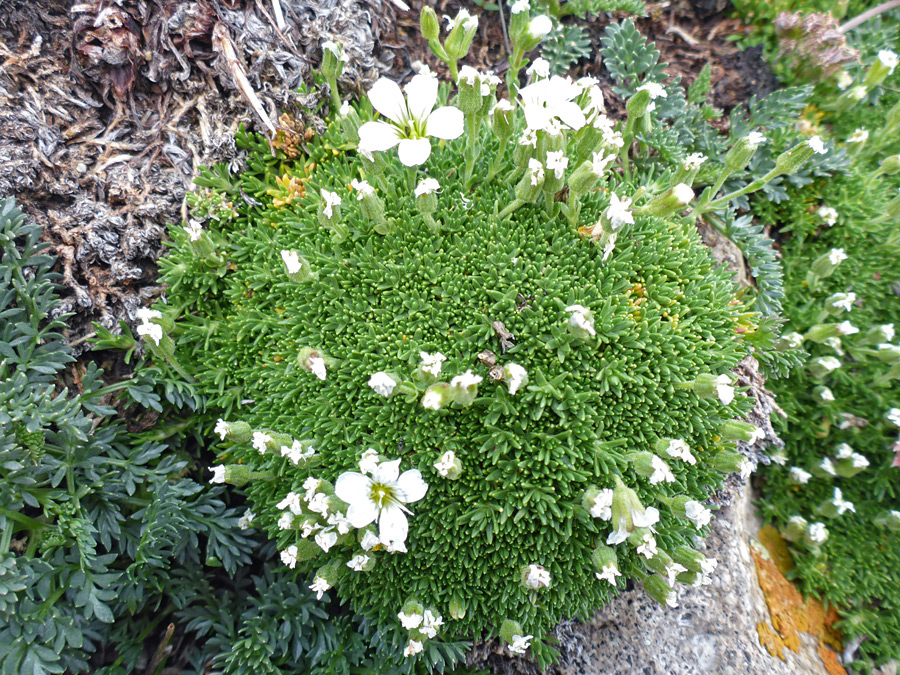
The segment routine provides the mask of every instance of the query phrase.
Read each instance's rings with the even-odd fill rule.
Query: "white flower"
[[[307,460],[316,454],[315,449],[310,445],[306,450],[300,441],[294,440],[291,446],[281,446],[281,456],[289,458],[292,463],[296,465],[303,461]]]
[[[492,117],[496,110],[500,110],[506,112],[512,111],[513,107],[510,102],[506,99],[501,99],[490,109],[489,113]]]
[[[368,381],[368,386],[374,390],[378,394],[384,397],[390,397],[398,382],[390,375],[382,370],[373,374]]]
[[[869,136],[869,132],[863,128],[857,128],[846,141],[848,143],[862,143],[866,142]]]
[[[526,74],[535,78],[533,79],[542,78],[548,78],[550,75],[550,67],[549,62],[542,58],[536,58],[526,70]]]
[[[444,106],[434,110],[438,93],[438,79],[432,75],[418,74],[405,86],[405,98],[398,84],[387,78],[379,78],[368,92],[369,99],[373,107],[390,122],[374,121],[363,124],[359,129],[360,149],[370,152],[384,152],[398,145],[398,158],[406,166],[417,166],[426,162],[432,150],[429,137],[452,140],[461,136],[464,130],[464,117],[461,111],[451,106]],[[477,24],[477,17],[463,17],[463,21],[474,20]],[[465,11],[461,10],[455,21],[460,21]]]
[[[202,227],[201,223],[196,220],[192,219],[189,221],[189,225],[184,227],[185,232],[189,235],[190,242],[196,242],[201,238],[202,234]]]
[[[452,18],[447,15],[443,15],[447,23],[447,31],[449,32],[458,26],[467,31],[476,29],[478,24],[478,17],[471,14],[465,9],[460,9],[456,17]]]
[[[533,637],[532,635],[523,636],[519,635],[512,635],[512,642],[509,646],[509,651],[514,654],[519,655],[525,654],[530,646],[530,642]]]
[[[836,473],[832,462],[830,458],[823,458],[818,467],[824,472],[832,476],[836,475]]]
[[[561,179],[564,174],[569,162],[568,158],[564,156],[564,151],[551,152],[553,151],[547,153],[546,166],[547,170],[553,170],[556,178]]]
[[[213,467],[210,467],[210,469],[213,473],[210,483],[225,483],[225,465],[218,465]]]
[[[324,381],[327,375],[325,360],[320,356],[313,355],[308,358],[308,366],[310,371],[319,379]]]
[[[729,405],[733,401],[735,393],[734,388],[731,384],[731,379],[729,375],[721,374],[716,379],[716,388],[718,397],[721,403],[725,405]]]
[[[789,470],[789,476],[791,481],[797,484],[807,484],[813,475],[798,467],[791,467]]]
[[[440,410],[443,405],[443,397],[440,391],[430,389],[422,396],[421,403],[424,408],[431,410]]]
[[[569,324],[574,328],[583,331],[592,336],[596,336],[596,332],[593,318],[588,318],[589,309],[580,305],[567,306],[564,311],[572,313],[569,320]]]
[[[230,432],[230,426],[228,422],[221,418],[219,418],[213,432],[220,435],[220,439],[224,441],[226,437]]]
[[[136,331],[139,336],[146,336],[153,340],[158,347],[163,337],[163,330],[160,325],[153,323],[143,323],[137,326]]]
[[[595,518],[599,518],[606,521],[611,520],[612,516],[611,505],[612,507],[614,493],[612,489],[608,488],[604,488],[596,495],[592,501],[590,512],[591,516]]]
[[[820,398],[825,401],[832,402],[836,399],[833,393],[828,387],[823,387],[820,393]]]
[[[523,87],[519,91],[528,129],[549,131],[552,122],[557,121],[577,131],[586,124],[586,120],[583,110],[574,100],[580,96],[582,89],[569,80],[558,76],[554,76],[547,79],[542,79]]]
[[[747,134],[747,139],[748,143],[752,146],[756,147],[763,143],[767,140],[763,134],[759,132],[754,131]]]
[[[346,53],[342,45],[330,40],[322,42],[321,47],[323,51],[326,50],[330,51],[338,60],[345,63],[349,61],[349,54]]]
[[[594,175],[598,177],[602,177],[607,169],[608,165],[616,159],[617,155],[613,153],[604,156],[603,152],[593,152],[592,155],[591,166],[591,170]]]
[[[680,183],[672,188],[672,194],[680,205],[687,205],[694,197],[694,193],[690,186],[683,183]]]
[[[362,201],[365,197],[374,196],[376,191],[374,189],[366,180],[360,181],[354,178],[351,182],[351,186],[357,193],[357,200]]]
[[[505,369],[507,377],[507,384],[510,395],[515,395],[524,383],[526,383],[528,378],[528,374],[525,368],[518,364],[513,362],[506,364]]]
[[[699,169],[702,164],[707,160],[706,156],[701,153],[694,153],[687,156],[684,161],[683,164],[686,169],[691,170]]]
[[[667,581],[670,586],[674,585],[677,576],[683,572],[688,571],[686,567],[674,562],[672,562],[667,566],[665,571],[667,577]]]
[[[694,500],[690,500],[685,503],[685,509],[686,517],[693,522],[696,528],[700,529],[710,523],[712,513],[699,502]]]
[[[610,203],[604,213],[610,224],[613,229],[617,229],[626,224],[633,224],[634,220],[630,210],[631,200],[627,198],[619,199],[615,193],[610,193]]]
[[[404,657],[409,657],[413,655],[417,654],[423,651],[424,647],[422,642],[413,639],[409,639],[408,643],[403,652]]]
[[[518,144],[524,146],[529,146],[535,149],[537,142],[537,135],[535,130],[530,129],[526,128],[518,140]]]
[[[516,0],[510,9],[512,14],[517,14],[530,9],[530,4],[529,0]]]
[[[325,493],[317,493],[313,495],[311,499],[307,500],[307,506],[311,512],[317,513],[323,516],[327,516],[329,510],[328,497]]]
[[[900,409],[896,408],[892,408],[885,414],[885,418],[894,425],[900,427]]]
[[[595,573],[596,578],[599,580],[605,580],[613,586],[616,586],[616,577],[622,576],[621,572],[616,567],[615,563],[610,563],[603,567],[601,572]]]
[[[828,537],[828,532],[826,526],[822,523],[816,522],[809,525],[807,532],[810,540],[816,543],[823,543]]]
[[[331,584],[324,578],[318,575],[316,575],[313,580],[313,584],[308,587],[316,593],[317,600],[321,600],[325,592],[332,588]]]
[[[842,71],[837,75],[836,82],[837,85],[840,90],[844,90],[852,84],[853,80],[852,76],[846,71]]]
[[[548,16],[544,15],[540,15],[530,20],[528,27],[528,32],[532,39],[540,39],[550,33],[553,27],[552,23]]]
[[[277,522],[277,527],[281,530],[285,530],[292,529],[293,522],[295,517],[294,514],[289,511],[282,513],[282,514]]]
[[[817,134],[807,141],[808,146],[817,154],[826,154],[827,151],[823,142],[821,138]]]
[[[306,502],[310,502],[318,491],[321,485],[321,481],[320,480],[310,476],[304,482],[302,487],[305,491],[304,498]]]
[[[337,541],[339,534],[330,528],[329,528],[316,534],[314,538],[316,543],[326,554]]]
[[[640,86],[636,90],[637,92],[645,90],[649,92],[651,99],[662,98],[666,98],[667,94],[664,88],[659,83],[650,82]]]
[[[480,383],[483,379],[481,376],[475,375],[469,368],[464,374],[454,377],[450,383],[453,388],[467,389]]]
[[[423,634],[430,638],[435,638],[439,628],[445,624],[440,614],[436,615],[430,610],[425,610],[423,616],[422,623],[420,630]]]
[[[855,468],[867,468],[870,464],[867,458],[863,455],[855,452],[851,454],[850,458],[852,462],[852,466]]]
[[[296,274],[300,272],[302,268],[302,263],[300,262],[298,253],[294,251],[282,250],[281,255],[283,261],[287,269],[288,274]]]
[[[454,464],[456,460],[455,454],[451,449],[442,454],[438,462],[433,465],[434,467],[442,477],[447,477],[452,469],[454,468]]]
[[[421,180],[415,190],[414,193],[416,197],[433,194],[440,189],[440,184],[435,178],[428,177]]]
[[[406,513],[412,513],[403,505],[418,501],[425,496],[428,486],[423,480],[420,472],[414,468],[399,475],[400,459],[379,463],[371,477],[355,472],[345,472],[338,477],[335,486],[335,495],[349,505],[347,517],[355,528],[360,529],[376,521],[379,523],[380,537],[382,542],[396,542],[403,543],[407,539],[408,525]]]
[[[340,197],[337,193],[322,189],[321,194],[324,206],[323,208],[323,212],[326,217],[330,219],[333,217],[333,207],[340,205],[342,201]]]
[[[544,173],[543,166],[540,161],[534,158],[530,158],[528,162],[528,168],[531,185],[536,187],[542,184],[544,180]]]
[[[358,572],[363,571],[363,569],[370,559],[368,555],[362,554],[358,554],[353,557],[347,562],[347,566],[351,569]]]
[[[442,364],[447,358],[441,353],[429,354],[423,351],[420,351],[421,366],[420,364],[421,370],[436,377],[440,375]]]
[[[148,323],[153,319],[158,319],[162,318],[162,314],[160,311],[147,308],[139,308],[135,313],[136,318],[142,322]]]
[[[378,452],[371,448],[369,448],[363,453],[359,462],[360,473],[367,474],[373,473],[377,468],[380,458]]]
[[[674,482],[675,478],[668,466],[663,460],[656,455],[653,455],[651,461],[651,465],[653,472],[649,479],[652,486],[662,482]]]
[[[886,324],[879,326],[879,331],[883,334],[883,339],[887,342],[892,342],[895,336],[895,331],[893,323],[889,324]]]
[[[836,457],[840,459],[849,458],[853,452],[853,448],[846,443],[842,443],[835,447],[837,451]]]
[[[712,574],[717,567],[717,558],[706,558],[700,562],[701,572],[705,575]]]
[[[604,247],[602,261],[606,261],[614,250],[618,235],[618,232],[612,232],[609,237]]]
[[[253,433],[252,440],[252,446],[263,455],[267,450],[268,444],[273,440],[271,436],[264,432],[257,431]]]
[[[751,445],[761,440],[765,440],[766,436],[765,431],[761,428],[755,427],[751,433],[750,437],[747,443]],[[784,463],[779,461],[773,457],[773,461],[776,461],[776,463]]]
[[[817,364],[827,371],[832,372],[837,369],[841,367],[841,362],[837,358],[828,356],[830,357],[821,357],[814,360],[814,363]]]
[[[293,514],[298,515],[302,514],[303,510],[300,495],[294,492],[289,492],[284,499],[279,502],[275,507],[280,510],[289,509]]]
[[[844,321],[839,324],[837,329],[840,335],[851,335],[859,332],[859,329],[855,327],[848,321]]]
[[[380,544],[380,539],[375,533],[370,530],[366,530],[364,533],[360,544],[364,550],[368,551],[373,549],[376,546]]]
[[[656,541],[652,534],[648,533],[643,535],[641,544],[637,548],[637,552],[639,555],[643,555],[648,559],[652,559],[658,552]]]
[[[412,612],[408,615],[401,611],[398,615],[397,614],[403,628],[409,630],[413,630],[418,628],[423,623],[424,616],[416,612]]]
[[[818,209],[817,214],[825,223],[829,227],[834,225],[837,221],[839,214],[835,208],[827,206],[823,206]]]
[[[238,525],[239,529],[244,530],[251,528],[251,524],[255,517],[255,515],[250,509],[246,509],[242,517],[238,521]]]
[[[666,449],[667,454],[672,457],[680,459],[692,465],[696,464],[696,459],[690,451],[690,449],[685,441],[678,439],[671,439]]]
[[[830,304],[831,307],[844,310],[848,312],[852,310],[853,305],[857,299],[856,293],[851,292],[847,293],[837,294],[837,297]]]
[[[898,54],[890,50],[880,50],[878,53],[877,58],[885,68],[888,68],[892,73],[898,64]]]
[[[527,588],[534,590],[538,590],[549,586],[551,582],[551,574],[543,567],[536,564],[529,565],[524,579],[524,583]]]
[[[631,522],[634,528],[646,527],[651,528],[659,521],[659,511],[654,507],[647,507],[642,510],[638,510],[632,505],[630,509]],[[607,536],[606,545],[616,545],[626,540],[630,534],[628,527],[628,514],[624,514],[615,525],[615,529]]]
[[[831,503],[837,508],[837,515],[841,515],[848,511],[855,512],[855,508],[853,504],[843,499],[841,488],[834,488],[833,498]]]
[[[295,568],[298,558],[298,549],[296,545],[292,545],[280,552],[281,561],[286,565],[292,569]]]
[[[755,463],[747,459],[745,459],[740,467],[740,476],[742,481],[746,481],[749,476],[756,469]]]
[[[350,112],[350,108],[349,101],[344,101],[341,105],[339,111],[339,117],[346,117]]]

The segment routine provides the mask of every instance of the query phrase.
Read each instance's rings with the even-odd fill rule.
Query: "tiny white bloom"
[[[304,499],[308,502],[312,500],[314,496],[318,491],[321,484],[320,480],[310,476],[304,482],[302,487],[305,491]]]
[[[339,117],[346,117],[350,112],[350,108],[349,101],[344,101],[341,106],[339,110]]]
[[[746,480],[752,474],[756,467],[755,463],[747,459],[745,459],[740,467],[740,472],[741,480]]]
[[[498,110],[506,112],[509,112],[513,110],[512,104],[506,99],[501,99],[490,109],[489,114],[493,116],[494,111]]]
[[[252,446],[263,455],[267,450],[268,444],[273,440],[271,436],[264,432],[258,431],[253,433],[252,440]]]
[[[687,205],[694,197],[694,191],[686,184],[680,183],[674,187],[672,194],[680,205]]]
[[[853,504],[843,499],[841,488],[834,488],[832,503],[837,509],[837,515],[841,515],[848,511],[855,512],[855,508]]]
[[[851,454],[850,458],[852,462],[852,466],[855,468],[867,468],[870,464],[867,458],[863,455],[855,452]]]
[[[443,626],[444,622],[440,614],[435,615],[431,610],[425,610],[422,621],[420,631],[428,637],[431,638],[435,638],[439,628]]]
[[[317,600],[321,600],[325,592],[332,588],[331,584],[324,578],[316,575],[313,580],[313,584],[308,587],[316,593]]]
[[[433,194],[440,189],[440,184],[435,178],[427,177],[420,181],[414,192],[416,197]]]
[[[863,99],[867,95],[868,91],[866,87],[862,85],[856,85],[848,92],[848,96],[853,99],[858,101]]]
[[[685,462],[692,465],[696,464],[697,460],[690,451],[689,447],[685,441],[678,439],[671,439],[666,449],[667,454],[672,457],[680,459]]]
[[[238,526],[241,530],[245,530],[251,528],[251,524],[255,517],[255,515],[250,509],[246,509],[242,517],[238,521]]]
[[[717,567],[717,558],[706,558],[700,562],[701,572],[706,575],[711,574]]]
[[[528,162],[528,168],[531,185],[536,187],[542,184],[544,180],[544,173],[543,166],[540,161],[532,157]]]
[[[313,494],[312,498],[307,501],[307,506],[311,512],[317,513],[323,516],[327,516],[329,510],[328,497],[325,493],[320,493]]]
[[[763,143],[767,140],[763,134],[759,132],[754,131],[747,134],[747,139],[748,143],[753,146],[757,146]]]
[[[514,654],[520,655],[525,654],[530,646],[530,642],[533,637],[532,635],[523,636],[519,635],[512,635],[512,642],[509,646],[509,651]]]
[[[834,476],[836,473],[831,459],[826,457],[822,459],[818,466],[821,470],[830,475]]]
[[[844,354],[841,341],[839,337],[835,336],[835,337],[826,338],[823,342],[824,345],[833,349],[839,356],[843,356]]]
[[[447,31],[449,32],[458,26],[460,26],[465,30],[473,30],[477,28],[478,24],[478,16],[472,15],[465,9],[460,9],[456,17],[452,18],[447,15],[443,15],[447,23]]]
[[[357,193],[357,200],[360,201],[367,197],[374,196],[375,192],[374,188],[365,180],[360,181],[354,178],[351,182],[351,186]]]
[[[821,357],[814,360],[814,363],[818,364],[828,372],[832,372],[837,369],[841,367],[841,362],[837,358],[828,356],[830,357]]]
[[[292,545],[280,552],[280,556],[283,563],[292,569],[295,568],[298,558],[298,549],[296,545]]]
[[[147,308],[139,308],[135,313],[135,317],[139,320],[146,323],[151,321],[153,319],[158,319],[162,318],[162,314],[160,311]]]
[[[829,305],[834,308],[842,309],[848,312],[852,310],[853,305],[857,299],[856,293],[851,292],[839,294]]]
[[[347,563],[347,566],[351,569],[358,572],[363,571],[363,569],[370,559],[368,555],[362,554],[357,554],[350,559]]]
[[[729,375],[721,374],[716,379],[716,386],[718,398],[723,405],[728,405],[733,401],[735,394],[734,388],[731,384],[731,379]]]
[[[892,408],[885,414],[885,418],[894,425],[900,427],[900,409],[896,408]]]
[[[837,451],[836,456],[839,459],[849,458],[853,452],[853,448],[846,443],[842,443],[835,447]]]
[[[302,514],[303,510],[300,495],[294,492],[289,492],[284,499],[279,502],[275,507],[280,510],[289,509],[293,514],[298,515]]]
[[[455,454],[451,449],[442,454],[438,462],[433,465],[434,467],[442,477],[447,477],[454,466],[456,459]]]
[[[869,132],[863,128],[858,128],[847,138],[846,143],[862,143],[866,142],[869,136]]]
[[[417,629],[423,623],[423,615],[416,612],[413,612],[407,615],[402,611],[397,615],[403,628],[409,630]]]
[[[564,156],[564,151],[551,152],[547,152],[546,168],[553,171],[556,178],[561,179],[564,174],[569,162],[568,158]]]
[[[659,83],[650,82],[640,86],[635,91],[648,91],[650,96],[651,100],[658,98],[666,98],[667,94],[664,88]]]
[[[887,342],[892,342],[895,336],[895,331],[893,322],[890,324],[884,324],[878,327],[883,336],[883,339]]]
[[[575,100],[581,96],[582,89],[568,78],[554,76],[536,81],[518,90],[528,129],[550,131],[555,126],[564,125],[576,131],[586,124],[586,118],[583,110]]]
[[[589,309],[581,305],[572,305],[565,308],[565,312],[572,312],[568,323],[573,327],[582,330],[592,336],[596,336],[596,332],[594,324],[593,318],[588,318]]]
[[[481,383],[483,379],[481,376],[475,375],[469,368],[464,374],[454,377],[450,383],[452,387],[465,389]]]
[[[303,461],[307,460],[316,454],[315,449],[311,446],[305,449],[303,445],[300,441],[294,440],[291,446],[281,446],[281,456],[289,458],[292,463],[296,465]]]
[[[692,170],[699,169],[702,164],[707,160],[706,156],[701,153],[693,153],[686,157],[683,163],[686,169]]]
[[[798,467],[791,467],[789,470],[789,476],[791,481],[798,484],[807,484],[813,475]]]
[[[377,466],[380,461],[380,457],[377,451],[371,448],[369,448],[363,453],[359,462],[359,466],[360,472],[367,475],[373,473],[377,468]]]
[[[330,528],[316,534],[314,538],[316,543],[326,554],[337,541],[339,534]]]
[[[390,375],[382,370],[373,374],[368,381],[368,386],[374,390],[378,394],[384,397],[390,397],[398,382]]]
[[[526,587],[533,590],[538,590],[549,586],[551,582],[551,574],[543,566],[532,564],[528,566],[524,581]]]
[[[631,202],[630,198],[624,198],[620,199],[615,193],[610,193],[610,203],[604,213],[610,224],[613,229],[617,229],[626,224],[633,224],[634,220],[630,210]]]
[[[637,548],[637,552],[639,555],[643,555],[648,559],[652,559],[658,552],[656,541],[652,534],[648,533],[643,535],[641,544]]]
[[[524,146],[529,146],[535,149],[537,142],[537,134],[535,130],[526,128],[518,140],[518,144]]]
[[[550,33],[553,27],[552,23],[549,17],[545,15],[540,15],[530,20],[528,27],[528,32],[532,39],[540,39]]]
[[[605,580],[613,586],[616,586],[616,577],[622,576],[621,572],[619,571],[614,563],[610,563],[603,567],[601,572],[595,573],[595,575],[598,580]]]
[[[380,544],[380,539],[374,532],[370,530],[366,530],[364,533],[360,544],[364,550],[368,551],[373,549],[376,546]]]
[[[293,523],[295,517],[294,514],[289,511],[282,513],[282,514],[277,522],[277,527],[281,530],[285,530],[292,529]]]
[[[442,364],[447,358],[441,353],[429,354],[420,350],[421,370],[436,377],[440,375]]]
[[[674,562],[672,562],[667,566],[665,571],[667,577],[667,581],[670,586],[674,585],[677,576],[683,572],[688,571],[686,567]]]
[[[542,58],[536,58],[526,70],[526,74],[532,76],[535,78],[548,78],[550,75],[550,66],[548,62]]]
[[[826,154],[827,151],[823,142],[821,138],[817,134],[807,141],[808,146],[817,154]]]
[[[602,177],[606,171],[608,165],[616,159],[617,155],[613,153],[606,155],[602,152],[593,152],[592,155],[591,166],[591,170],[594,175],[598,177]]]
[[[314,356],[309,356],[308,363],[309,370],[319,379],[324,381],[327,376],[326,365],[324,359],[320,356]]]
[[[150,338],[158,347],[163,337],[163,329],[159,324],[151,323],[143,323],[137,326],[136,331],[139,336],[145,336]]]
[[[593,500],[590,510],[591,517],[598,518],[606,521],[611,520],[612,516],[611,505],[612,507],[614,493],[612,489],[608,488],[603,488]]]
[[[517,14],[530,9],[530,4],[529,0],[516,0],[510,9],[512,14]]]
[[[510,395],[515,395],[517,392],[526,381],[528,376],[526,369],[517,363],[509,363],[504,367],[508,375],[507,382]]]
[[[225,465],[219,465],[210,468],[213,473],[210,483],[225,483]]]
[[[282,250],[281,252],[281,256],[289,274],[296,274],[300,272],[302,268],[302,263],[300,262],[298,253],[294,251]]]
[[[408,643],[403,652],[404,657],[409,657],[419,653],[423,651],[424,647],[422,642],[413,639],[409,639]]]
[[[853,78],[847,71],[842,71],[837,75],[836,82],[837,85],[840,90],[844,90],[848,88],[853,82]]]
[[[824,386],[820,393],[820,397],[823,401],[830,402],[836,401],[833,392],[828,388]]]
[[[189,236],[190,242],[196,242],[201,238],[203,229],[201,223],[196,220],[191,219],[188,226],[185,226],[184,229]]]
[[[430,390],[425,392],[422,398],[421,403],[424,408],[431,410],[440,410],[443,404],[443,398],[440,392],[435,390]]]
[[[223,419],[219,418],[214,429],[214,433],[219,434],[221,440],[225,440],[226,436],[230,433],[230,424]]]
[[[342,45],[333,41],[329,40],[323,42],[321,45],[322,51],[327,50],[333,54],[338,60],[345,63],[349,61],[349,54],[346,53]]]
[[[885,68],[888,68],[892,73],[898,64],[898,54],[890,50],[880,50],[878,53],[877,58]]]
[[[810,540],[817,543],[823,543],[828,537],[828,531],[826,527],[823,523],[816,522],[811,524],[807,530]]]
[[[838,331],[840,335],[851,335],[859,332],[859,329],[855,327],[848,321],[843,321],[838,326]]]
[[[825,223],[828,227],[835,225],[839,215],[837,210],[829,206],[822,206],[817,210],[817,214]]]
[[[321,191],[321,195],[324,205],[323,212],[328,219],[333,218],[333,207],[341,204],[343,202],[337,193],[322,189]]]
[[[654,454],[651,460],[651,465],[653,472],[649,479],[652,486],[662,482],[674,482],[675,478],[668,466],[663,460]]]
[[[688,519],[692,521],[698,530],[710,523],[712,512],[699,502],[694,500],[690,500],[685,503],[685,512]]]

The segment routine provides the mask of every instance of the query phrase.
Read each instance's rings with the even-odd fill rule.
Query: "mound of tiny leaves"
[[[748,350],[740,336],[753,333],[754,315],[734,297],[732,283],[701,243],[691,219],[677,215],[694,196],[679,177],[697,174],[691,163],[675,165],[664,179],[648,183],[621,136],[652,125],[651,84],[638,89],[618,132],[597,107],[588,88],[536,75],[524,101],[545,86],[563,92],[596,129],[606,129],[583,154],[591,130],[582,122],[523,130],[523,117],[510,109],[508,134],[487,114],[497,99],[489,77],[449,101],[465,111],[466,132],[451,133],[455,113],[415,96],[432,85],[416,78],[406,89],[405,114],[391,119],[400,136],[399,157],[385,147],[368,103],[343,110],[323,137],[310,141],[307,156],[293,161],[256,137],[241,135],[237,143],[249,152],[246,171],[236,177],[220,166],[202,180],[234,207],[228,217],[172,228],[173,248],[162,264],[170,296],[141,329],[158,358],[177,359],[222,418],[215,426],[223,442],[213,480],[243,486],[253,503],[254,525],[270,533],[288,567],[316,571],[312,588],[322,597],[331,589],[378,625],[409,630],[406,670],[421,659],[434,666],[447,640],[500,635],[516,654],[529,649],[542,664],[555,657],[547,634],[562,617],[587,616],[628,579],[640,579],[650,596],[672,605],[675,581],[700,583],[713,565],[689,547],[710,518],[702,504],[725,474],[742,466],[731,442],[755,433],[732,419],[748,411],[749,399],[734,395],[727,373]],[[750,137],[725,159],[726,172],[697,208],[724,209],[729,198],[713,199],[728,174],[742,169],[759,144]],[[786,174],[823,146],[815,139],[778,159]],[[445,139],[421,154],[428,114],[443,117]],[[385,91],[401,91],[380,80],[369,95],[384,113]],[[531,133],[537,138],[530,157],[521,155]]]

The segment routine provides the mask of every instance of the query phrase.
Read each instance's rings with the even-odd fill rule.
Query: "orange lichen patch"
[[[800,645],[800,633],[805,632],[814,636],[818,642],[818,652],[827,671],[832,675],[847,675],[833,651],[825,645],[829,645],[838,651],[842,649],[839,633],[832,627],[839,618],[834,608],[826,610],[817,598],[805,599],[784,575],[782,569],[789,570],[794,566],[786,545],[773,528],[763,528],[759,533],[759,539],[766,547],[766,552],[751,546],[751,553],[757,570],[760,586],[765,598],[774,630],[764,622],[760,622],[757,627],[760,642],[771,654],[784,660],[784,647],[798,652]]]

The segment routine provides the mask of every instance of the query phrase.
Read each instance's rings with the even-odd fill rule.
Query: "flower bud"
[[[299,365],[306,370],[310,372],[323,382],[327,376],[326,361],[324,354],[318,350],[310,347],[303,347],[298,354],[297,360]]]
[[[731,149],[727,152],[723,162],[730,173],[741,171],[746,168],[758,148],[766,139],[764,135],[758,132],[751,132],[745,136],[740,138]]]
[[[687,546],[681,545],[672,549],[669,553],[672,560],[686,568],[687,570],[699,573],[703,572],[703,566],[707,560],[703,554]]]
[[[431,410],[439,410],[444,407],[453,400],[453,396],[451,387],[448,383],[442,382],[438,382],[428,387],[422,397],[421,403],[424,408]]]
[[[492,117],[492,130],[501,143],[501,148],[513,134],[513,125],[514,121],[513,110],[513,106],[505,99],[501,99],[495,103],[490,113]]]
[[[704,576],[702,573],[690,570],[679,573],[675,578],[677,582],[692,586],[700,586],[703,582]]]
[[[522,202],[535,202],[540,195],[545,181],[545,174],[543,166],[537,159],[532,158],[528,160],[528,168],[519,183],[516,189],[516,198]]]
[[[458,620],[465,618],[467,611],[466,601],[456,596],[455,596],[450,599],[449,608],[450,614],[453,619]]]
[[[880,528],[885,528],[894,532],[900,531],[900,511],[896,510],[891,510],[889,511],[885,511],[876,516],[873,521],[876,526]]]
[[[613,491],[613,499],[611,508],[612,520],[615,529],[607,536],[606,545],[612,545],[621,543],[627,539],[636,528],[651,527],[659,521],[659,511],[653,507],[644,507],[636,493],[625,485],[617,475],[615,479],[616,486]]]
[[[602,543],[598,543],[597,547],[592,554],[592,563],[598,572],[603,572],[604,568],[613,565],[618,569],[618,561],[615,549]]]
[[[842,248],[834,248],[827,253],[822,255],[813,262],[810,269],[819,278],[826,278],[832,275],[842,261],[847,259],[848,257]]]
[[[420,213],[425,214],[432,214],[437,210],[438,204],[437,192],[440,187],[438,181],[433,178],[425,178],[419,183],[414,192],[415,196],[416,205]]]
[[[342,44],[331,41],[322,42],[322,60],[321,71],[326,80],[331,81],[336,81],[341,74],[343,68],[343,64],[349,60],[349,55],[346,53]]]
[[[670,555],[665,551],[658,548],[656,552],[651,558],[643,560],[642,561],[646,568],[655,572],[661,575],[666,575],[669,569],[674,562]]]
[[[440,29],[439,20],[434,10],[431,6],[424,4],[420,13],[420,28],[423,36],[427,41],[438,40]]]
[[[230,465],[221,465],[212,468],[214,475],[210,482],[213,483],[224,483],[238,487],[241,487],[247,484],[251,478],[249,466],[238,464],[232,464]]]
[[[240,421],[225,423],[227,428],[219,429],[217,424],[217,433],[225,433],[225,438],[235,443],[244,443],[249,442],[252,436],[252,429],[248,423]]]
[[[360,211],[364,218],[374,223],[373,229],[380,234],[387,234],[387,223],[384,216],[385,210],[385,203],[374,191],[370,193],[362,194],[359,201]]]
[[[737,452],[729,450],[721,450],[712,457],[710,464],[711,468],[723,474],[730,474],[742,470],[747,458]]]
[[[894,155],[887,156],[881,163],[879,169],[879,173],[889,175],[893,175],[900,172],[900,155]]]
[[[646,578],[643,582],[643,586],[648,595],[660,604],[673,608],[677,606],[677,594],[666,582],[662,577],[654,574]]]
[[[450,23],[450,30],[449,34],[445,40],[444,47],[447,54],[451,59],[458,60],[464,58],[468,52],[478,26],[478,17],[471,15],[464,9],[460,9],[458,14]]]
[[[670,188],[665,192],[653,198],[649,204],[638,211],[641,213],[647,213],[662,218],[669,216],[683,210],[685,206],[693,200],[694,196],[693,190],[687,184],[681,183]]]
[[[478,385],[483,379],[481,376],[473,374],[471,370],[467,370],[464,374],[454,377],[450,383],[450,395],[455,403],[464,407],[470,407],[474,402],[478,393]]]
[[[895,52],[888,50],[881,50],[867,72],[864,82],[865,86],[870,89],[881,84],[894,70],[898,63],[898,56]]]
[[[481,83],[481,77],[477,70],[467,65],[460,68],[457,80],[458,90],[458,97],[456,105],[465,115],[471,115],[480,110],[482,106]]]
[[[706,157],[700,153],[693,153],[683,160],[672,179],[672,184],[676,185],[682,183],[692,186],[694,180],[702,165],[706,161]]]
[[[317,279],[317,274],[313,271],[309,262],[295,251],[281,250],[281,256],[286,268],[288,277],[292,282],[301,283]]]
[[[319,224],[332,230],[333,234],[333,240],[337,243],[344,241],[349,233],[349,231],[345,225],[341,223],[341,199],[336,193],[323,189],[321,193],[322,198],[319,203],[317,214]]]
[[[718,398],[722,404],[728,405],[733,401],[734,395],[734,388],[731,384],[731,377],[725,374],[717,376],[707,373],[702,373],[696,377],[693,382],[684,383],[681,387],[692,389],[696,395],[702,398]]]
[[[801,516],[797,515],[798,516],[792,516],[788,521],[782,532],[783,537],[790,542],[800,542],[805,535],[809,524],[807,520]]]
[[[626,103],[626,111],[629,118],[636,118],[644,116],[647,112],[651,103],[651,94],[649,90],[643,89],[631,96]]]
[[[818,136],[814,136],[809,139],[780,154],[776,159],[775,167],[781,175],[791,175],[797,172],[804,163],[814,154],[825,154],[827,151],[821,139]]]

